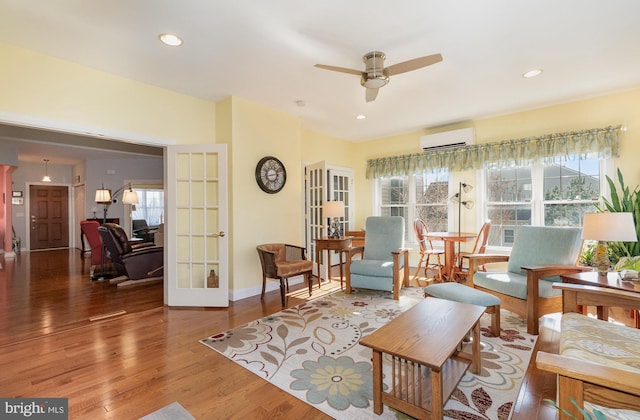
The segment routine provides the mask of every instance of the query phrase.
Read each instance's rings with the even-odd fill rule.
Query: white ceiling
[[[584,98],[640,86],[640,1],[636,0],[456,0],[340,1],[260,0],[207,1],[199,0],[121,0],[99,1],[75,0],[0,0],[0,41],[133,79],[216,102],[233,94],[301,117],[306,127],[347,140],[361,141]],[[373,49],[387,53],[386,65],[440,52],[444,61],[419,70],[393,76],[375,101],[367,104],[357,76],[314,68],[319,63],[363,70],[362,56]],[[185,40],[180,48],[165,47],[158,40],[159,33],[174,32]],[[529,80],[520,76],[527,70],[539,67],[545,70],[541,76]],[[354,119],[360,113],[367,115],[367,120]]]

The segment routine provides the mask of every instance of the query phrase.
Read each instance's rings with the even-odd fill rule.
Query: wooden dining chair
[[[415,280],[418,276],[421,268],[424,268],[424,276],[428,277],[427,269],[432,269],[437,270],[438,274],[433,278],[437,281],[442,281],[442,271],[443,265],[441,259],[445,251],[434,249],[432,242],[427,236],[429,229],[426,223],[421,218],[416,218],[414,221],[414,230],[419,246],[420,258],[414,275],[412,279]],[[433,255],[438,260],[430,265],[430,260]]]
[[[477,237],[472,252],[459,252],[456,256],[456,262],[452,271],[451,279],[455,281],[462,281],[466,279],[469,271],[468,267],[469,267],[468,261],[469,255],[485,254],[491,223],[490,221],[486,221],[482,226]],[[476,269],[479,271],[485,271],[484,265]]]

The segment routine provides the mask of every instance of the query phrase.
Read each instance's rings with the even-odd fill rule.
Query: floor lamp
[[[451,199],[452,203],[457,203],[458,207],[458,235],[461,236],[461,212],[462,206],[468,209],[472,209],[475,203],[471,200],[462,200],[462,193],[468,193],[474,188],[471,185],[460,181],[459,186],[459,190]],[[458,242],[458,254],[460,251],[460,242]]]
[[[95,203],[103,205],[103,220],[102,224],[105,224],[107,220],[107,216],[109,208],[113,203],[117,201],[116,198],[118,194],[122,194],[122,200],[123,204],[139,204],[139,199],[137,193],[132,188],[130,183],[118,189],[112,194],[111,189],[105,189],[103,184],[101,188],[96,190],[95,197]],[[105,247],[102,243],[101,252],[101,275],[98,280],[105,280],[105,271],[104,267],[105,261]]]

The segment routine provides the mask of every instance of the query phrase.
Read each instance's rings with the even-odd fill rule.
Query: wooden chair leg
[[[417,268],[414,275],[412,280],[415,280],[418,276],[423,262],[424,256],[425,255],[421,254],[420,259],[418,263]],[[426,273],[426,264],[425,266],[425,275]],[[427,261],[428,263],[428,260]]]
[[[432,255],[428,254],[425,262],[424,271],[425,278],[428,278],[428,272],[429,264],[431,256]]]
[[[500,336],[501,329],[500,324],[500,305],[496,305],[492,306],[488,306],[486,312],[491,314],[491,331],[493,336],[498,337]]]
[[[304,278],[308,285],[309,296],[313,295],[312,294],[312,276],[310,272],[306,272],[308,273],[304,273]]]
[[[264,300],[266,284],[266,278],[264,275],[263,278],[262,287],[261,300]]]

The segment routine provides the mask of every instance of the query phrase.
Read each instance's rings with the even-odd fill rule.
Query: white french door
[[[353,198],[353,183],[354,173],[352,169],[330,167],[323,161],[305,166],[306,225],[308,257],[315,261],[316,257],[315,239],[327,236],[329,220],[322,216],[322,204],[326,201],[343,201],[345,206],[345,214],[339,221],[343,234],[351,228],[354,215]],[[322,252],[320,269],[322,278],[327,278],[328,268],[326,261],[326,252]],[[335,252],[330,252],[330,265],[339,264],[339,255]],[[317,265],[314,263],[314,275],[316,270]]]
[[[343,236],[347,231],[352,229],[354,214],[353,185],[354,171],[351,169],[340,169],[328,168],[327,172],[328,184],[328,199],[334,201],[342,201],[344,204],[345,213],[339,222]]]
[[[213,145],[183,145],[167,147],[167,174],[166,178],[167,206],[165,225],[165,302],[170,306],[209,307],[229,307],[228,278],[228,234],[227,150],[226,145],[215,144]]]
[[[305,166],[305,202],[306,206],[305,210],[306,214],[306,236],[307,242],[306,247],[308,251],[308,258],[316,262],[316,252],[315,239],[327,236],[327,223],[322,217],[322,205],[326,198],[326,162],[323,161]],[[322,263],[320,269],[322,278],[327,278],[327,268],[323,257],[321,257]],[[314,274],[318,276],[317,269],[317,264],[313,265]]]

